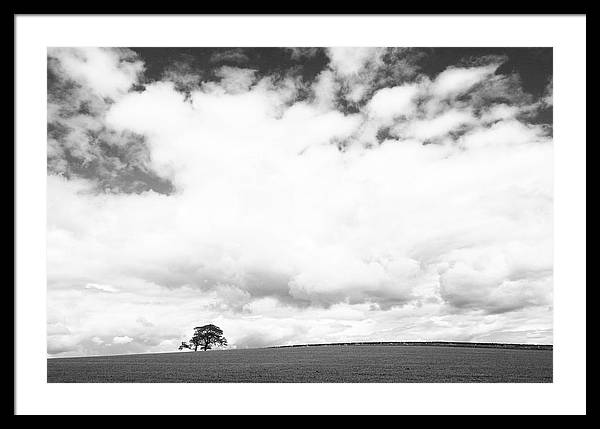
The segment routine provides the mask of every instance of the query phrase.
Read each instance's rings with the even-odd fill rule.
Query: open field
[[[94,357],[48,359],[48,382],[81,383],[119,383],[123,382],[146,383],[203,382],[284,383],[288,382],[309,383],[336,382],[387,382],[406,383],[429,382],[524,382],[543,383],[552,382],[552,349],[546,349],[444,346],[436,345],[322,345],[314,346],[196,352],[126,355]]]

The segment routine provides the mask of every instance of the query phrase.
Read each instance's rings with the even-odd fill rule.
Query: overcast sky
[[[421,340],[552,343],[553,236],[552,49],[264,48],[260,49],[170,48],[95,49],[53,48],[48,50],[48,354],[56,356],[173,351],[201,324],[214,323],[222,328],[232,348],[319,342]]]

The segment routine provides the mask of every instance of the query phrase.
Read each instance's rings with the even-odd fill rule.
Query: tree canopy
[[[188,343],[184,342],[179,346],[179,350],[186,348],[196,351],[200,348],[205,351],[211,349],[214,345],[227,346],[227,341],[223,334],[222,329],[212,324],[206,325],[194,328],[194,334]]]

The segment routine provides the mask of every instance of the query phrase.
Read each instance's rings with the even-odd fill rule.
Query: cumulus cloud
[[[92,342],[98,345],[101,345],[105,342],[102,339],[96,336],[95,336],[91,338],[91,340]]]
[[[380,119],[387,123],[398,117],[411,115],[416,108],[415,99],[419,93],[419,87],[416,85],[406,85],[390,88],[383,88],[375,93],[366,106],[368,113],[376,119]]]
[[[80,48],[76,49],[64,48],[49,48],[48,55],[57,60],[64,72],[74,80],[93,89],[95,94],[102,97],[116,98],[129,90],[144,69],[143,63],[135,59],[131,52],[127,50],[92,48]]]
[[[328,53],[331,59],[331,67],[338,73],[342,75],[354,75],[359,73],[365,69],[369,63],[378,61],[382,52],[382,48],[356,47],[341,47],[337,48],[332,48],[328,49]]]
[[[491,102],[477,109],[460,98],[466,94],[475,97],[488,81],[496,82],[495,65],[449,68],[435,77],[414,75],[416,67],[402,77],[413,80],[381,88],[375,83],[389,53],[385,49],[330,49],[330,63],[311,83],[314,98],[298,99],[301,81],[289,77],[282,82],[251,69],[219,65],[212,71],[216,79],[182,90],[169,78],[146,84],[144,90],[128,91],[144,64],[127,53],[127,64],[116,60],[123,51],[96,50],[85,60],[108,68],[114,86],[90,73],[89,67],[72,63],[84,54],[68,49],[52,56],[64,77],[86,89],[85,94],[113,94],[81,129],[97,127],[116,136],[142,135],[145,170],[173,184],[169,193],[145,188],[136,193],[98,191],[98,176],[68,177],[51,172],[48,178],[48,272],[49,338],[48,353],[91,354],[112,353],[173,350],[199,322],[221,325],[232,346],[243,347],[305,342],[424,339],[467,340],[513,338],[523,341],[551,341],[552,271],[552,139],[544,125],[524,122],[523,113],[534,107],[521,98]],[[339,93],[364,84],[351,98],[361,100],[355,112],[340,108]],[[87,154],[87,139],[73,136],[72,145]],[[126,138],[115,138],[111,143],[117,151],[129,146]],[[69,161],[57,153],[49,139],[49,159]],[[58,100],[48,108],[69,104],[69,100]]]
[[[428,141],[432,139],[445,136],[454,131],[477,122],[477,120],[469,109],[452,109],[430,118],[419,119],[406,124],[399,124],[395,129],[396,132],[405,136],[415,138],[421,141]]]
[[[250,69],[246,69],[224,66],[214,72],[221,80],[219,84],[219,87],[230,93],[235,93],[246,92],[254,82],[256,70]]]
[[[115,336],[117,337],[113,337],[112,342],[115,344],[127,344],[132,342],[133,340],[133,338],[126,336]]]
[[[171,185],[149,170],[147,164],[150,155],[145,144],[143,136],[127,131],[120,133],[106,127],[105,116],[111,105],[122,97],[135,85],[144,66],[132,50],[122,49],[79,48],[75,49],[51,48],[48,52],[48,171],[68,178],[72,177],[93,178],[97,187],[108,192],[139,192],[149,189],[167,193]]]
[[[434,96],[443,99],[450,97],[455,97],[464,93],[494,73],[499,64],[489,66],[466,68],[450,68],[439,74],[431,87],[431,91]]]

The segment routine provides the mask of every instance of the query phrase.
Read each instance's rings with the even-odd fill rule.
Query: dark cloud
[[[275,74],[288,74],[292,71],[306,81],[312,81],[320,71],[326,67],[328,59],[322,48],[299,48],[306,54],[302,54],[302,61],[290,54],[290,48],[240,48],[236,49],[226,48],[140,48],[134,47],[130,48],[146,63],[145,82],[150,82],[162,79],[166,70],[171,70],[174,64],[185,64],[186,71],[193,74],[199,74],[210,80],[214,71],[223,65],[235,66],[256,69],[260,76],[269,76]]]
[[[172,82],[175,84],[175,88],[179,91],[189,94],[192,90],[197,89],[201,82],[203,75],[203,71],[193,67],[192,63],[188,61],[178,61],[166,67],[163,73],[163,80]]]
[[[299,47],[297,48],[289,48],[291,55],[292,59],[299,61],[303,61],[315,57],[318,53],[321,48],[312,47],[306,48]]]

